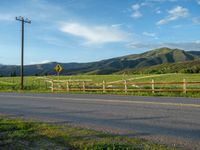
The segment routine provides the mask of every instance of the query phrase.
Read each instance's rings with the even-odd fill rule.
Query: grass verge
[[[175,150],[175,148],[171,148],[164,145],[157,144],[147,141],[143,139],[133,138],[126,136],[113,135],[101,132],[81,128],[73,127],[69,125],[62,125],[50,124],[21,119],[22,118],[12,118],[4,116],[0,116],[0,149],[8,150],[13,149],[17,150],[42,149],[77,150],[120,150]]]

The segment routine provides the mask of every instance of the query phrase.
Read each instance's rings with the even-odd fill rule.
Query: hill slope
[[[200,73],[200,60],[194,60],[192,61],[187,61],[175,63],[167,63],[153,66],[140,68],[136,69],[126,69],[118,72],[118,74],[124,74],[122,73],[131,74],[155,74],[172,73]]]
[[[73,74],[110,74],[120,72],[124,70],[128,70],[132,69],[135,70],[143,68],[147,69],[152,66],[163,64],[177,63],[182,62],[188,61],[192,61],[200,59],[200,52],[198,51],[187,51],[176,49],[163,48],[159,48],[159,49],[152,50],[141,54],[136,54],[124,56],[100,61],[96,62],[84,63],[60,63],[63,68],[62,74],[72,75]],[[53,62],[51,63],[32,65],[25,66],[25,75],[34,75],[57,74],[54,70],[54,68],[57,63]],[[14,74],[19,75],[19,70],[20,70],[19,66],[9,66],[1,65],[0,68],[0,75],[8,76],[12,74],[13,75]]]

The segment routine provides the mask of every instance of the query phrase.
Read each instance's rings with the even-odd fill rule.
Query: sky
[[[31,20],[31,24],[25,24],[25,64],[34,64],[45,63],[54,61],[59,62],[91,62],[125,55],[141,53],[152,49],[162,47],[177,48],[187,50],[200,51],[200,0],[0,0],[0,64],[9,64],[16,65],[20,64],[21,46],[21,23],[14,18],[20,15]]]

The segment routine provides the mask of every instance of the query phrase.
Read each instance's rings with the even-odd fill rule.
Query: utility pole
[[[24,17],[18,16],[20,17],[16,17],[17,22],[18,21],[21,21],[22,25],[21,41],[21,90],[23,90],[24,82],[24,23],[29,23],[30,25],[31,22],[32,21],[27,18],[25,20]]]

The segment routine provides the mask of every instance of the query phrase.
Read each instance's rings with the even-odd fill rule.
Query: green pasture
[[[40,77],[36,76],[26,76],[24,79],[24,88],[23,92],[51,92],[50,88],[51,84],[45,81],[52,80],[71,80],[69,81],[78,80],[90,80],[92,81],[85,84],[89,83],[94,84],[99,84],[101,89],[101,87],[104,80],[107,85],[118,84],[122,84],[118,86],[123,89],[124,80],[127,80],[127,82],[137,83],[138,82],[152,82],[153,79],[155,83],[156,82],[183,82],[183,78],[187,82],[200,82],[200,74],[159,74],[151,75],[145,74],[139,75],[141,74],[135,75],[127,75],[123,74],[125,75],[87,75],[65,76],[44,76]],[[0,77],[0,91],[20,91],[20,77]],[[158,92],[154,94],[146,92],[129,92],[130,95],[159,95],[172,96],[187,96],[198,97],[200,96],[199,92],[185,94],[179,93],[166,93]],[[179,85],[155,85],[155,89],[159,89],[163,88],[168,89],[182,89],[183,85],[181,84]],[[151,85],[143,85],[136,87],[133,86],[135,85],[130,85],[129,84],[128,89],[136,89],[138,88],[151,89]],[[196,85],[187,85],[187,89],[200,89],[200,84]],[[119,94],[124,94],[124,92],[115,92],[113,91],[108,93]],[[103,93],[101,92],[92,92],[95,93]],[[81,91],[78,92],[81,93]]]

